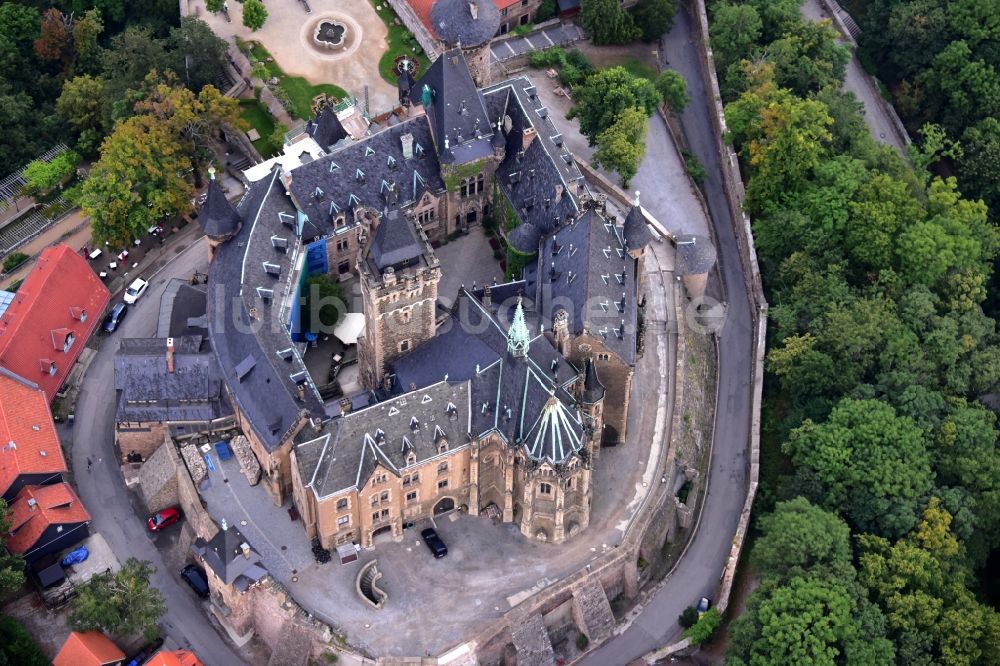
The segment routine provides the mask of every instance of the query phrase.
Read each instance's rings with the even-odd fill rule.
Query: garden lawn
[[[312,102],[314,97],[322,93],[335,98],[339,101],[345,99],[348,95],[341,87],[331,84],[322,84],[314,85],[310,83],[303,77],[291,76],[286,75],[275,60],[267,61],[271,57],[268,51],[258,42],[246,42],[242,40],[237,41],[238,48],[245,53],[250,45],[250,58],[252,63],[257,62],[263,66],[267,74],[266,79],[277,78],[280,82],[275,86],[268,85],[279,100],[287,98],[289,115],[302,119],[310,119],[314,115],[312,111]]]
[[[395,57],[405,54],[419,63],[417,78],[426,71],[430,63],[416,39],[404,25],[395,25],[396,15],[392,8],[385,2],[377,0],[372,0],[373,8],[386,25],[388,30],[387,39],[388,49],[381,57],[379,63],[379,70],[383,79],[394,87],[397,83],[397,76],[392,72]]]
[[[266,108],[257,99],[243,99],[239,101],[241,109],[241,117],[249,123],[259,134],[261,138],[253,142],[254,147],[265,159],[274,155],[279,152],[281,147],[273,145],[271,136],[275,128],[275,123]]]

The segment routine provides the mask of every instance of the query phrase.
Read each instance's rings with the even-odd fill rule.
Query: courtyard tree
[[[157,621],[167,611],[162,593],[150,584],[150,578],[156,570],[151,562],[130,557],[117,572],[96,575],[83,585],[77,588],[78,595],[72,602],[69,618],[70,626],[76,631],[102,631],[123,636],[132,635],[141,632],[148,641],[154,639],[158,634]]]
[[[170,66],[191,90],[198,92],[205,86],[213,83],[217,80],[219,72],[224,69],[226,62],[227,43],[216,35],[204,21],[194,17],[186,16],[180,18],[180,26],[172,29],[167,43],[172,62]]]
[[[643,39],[648,42],[654,42],[670,31],[673,24],[673,19],[677,12],[678,8],[677,0],[640,0],[635,6],[632,11],[635,25],[641,30]]]
[[[653,83],[647,79],[634,76],[622,67],[614,67],[594,72],[581,84],[574,88],[575,105],[568,116],[579,118],[581,132],[587,136],[592,146],[596,143],[597,136],[614,124],[625,109],[639,108],[647,117],[656,111],[660,95]]]
[[[595,45],[622,44],[636,40],[641,36],[642,30],[636,26],[632,16],[622,8],[618,0],[582,0],[580,18],[581,26]]]
[[[302,298],[301,313],[301,321],[302,331],[312,333],[331,332],[346,312],[347,306],[344,293],[336,280],[327,274],[311,275],[307,280]]]
[[[647,117],[643,110],[634,107],[623,110],[613,124],[598,135],[593,158],[596,165],[615,170],[620,176],[623,187],[628,188],[631,180],[636,173],[644,155],[647,126]]]
[[[131,25],[112,39],[109,47],[102,52],[104,78],[108,83],[107,95],[119,105],[117,117],[125,117],[131,112],[131,108],[121,108],[122,104],[127,106],[126,91],[138,88],[151,71],[165,72],[171,65],[171,57],[166,47],[165,40],[157,38],[149,27]]]
[[[206,9],[213,13],[217,13],[222,11],[225,4],[225,0],[206,0]]]
[[[263,26],[267,19],[268,13],[263,4],[258,0],[246,0],[243,4],[243,25],[255,32]]]
[[[663,102],[672,113],[679,114],[685,109],[690,101],[690,98],[687,92],[687,86],[683,76],[674,70],[666,70],[659,75],[655,81],[655,86],[660,95]]]
[[[166,217],[189,212],[191,208],[191,187],[183,176],[191,163],[171,127],[151,116],[139,115],[119,123],[102,145],[101,158],[93,167],[83,186],[80,201],[84,214],[90,217],[95,241],[125,245],[144,234],[146,229]]]

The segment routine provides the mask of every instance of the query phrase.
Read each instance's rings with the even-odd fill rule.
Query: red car
[[[156,532],[160,531],[178,521],[182,516],[181,510],[175,508],[166,508],[154,514],[148,519],[147,524],[149,530]]]

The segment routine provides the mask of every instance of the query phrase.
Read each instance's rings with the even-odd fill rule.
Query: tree
[[[166,72],[171,66],[171,59],[164,40],[156,38],[151,29],[147,27],[132,25],[112,38],[109,48],[103,52],[103,74],[108,83],[108,95],[111,99],[125,101],[127,90],[139,88],[146,76],[152,71]],[[129,115],[125,112],[121,117]]]
[[[537,24],[556,17],[559,10],[557,0],[541,0],[540,4],[535,16],[534,22]]]
[[[0,141],[0,164],[11,165],[23,164],[34,157],[44,149],[39,131],[38,115],[32,98],[24,92],[13,92],[0,81],[0,116],[4,123],[4,132],[3,141]]]
[[[73,42],[75,53],[75,59],[74,72],[78,74],[85,73],[96,73],[100,71],[102,49],[98,42],[98,38],[104,32],[104,23],[99,9],[90,9],[74,22],[73,29]]]
[[[957,163],[960,177],[959,184],[964,193],[972,198],[981,197],[995,216],[1000,209],[1000,120],[993,117],[987,117],[972,126],[967,127],[962,134],[961,141],[963,152]]]
[[[642,30],[635,25],[631,15],[625,11],[617,0],[582,0],[580,18],[581,26],[595,45],[621,44],[633,41],[640,37]]]
[[[687,606],[678,617],[678,624],[684,629],[690,628],[696,624],[699,619],[699,614],[697,610],[694,606]]]
[[[24,569],[24,563],[21,557],[10,553],[4,546],[6,541],[4,537],[9,534],[12,526],[12,515],[6,502],[0,498],[0,595],[4,595],[19,588],[25,582]]]
[[[76,167],[80,160],[80,156],[72,151],[66,151],[48,162],[37,160],[27,165],[23,172],[23,178],[25,179],[27,188],[35,192],[44,192],[53,189],[63,181],[75,173]]]
[[[760,16],[755,8],[748,4],[730,4],[726,2],[716,2],[713,6],[710,36],[712,49],[721,72],[727,69],[730,65],[738,63],[740,59],[748,56],[752,48],[760,39],[763,25]]]
[[[156,570],[150,562],[130,557],[117,572],[96,575],[84,585],[77,588],[78,596],[73,600],[68,622],[75,631],[90,631],[95,630],[122,635],[130,635],[141,632],[147,640],[153,640],[158,634],[157,622],[166,611],[163,595],[158,589],[150,586],[150,578]]]
[[[106,96],[106,82],[103,78],[84,75],[66,81],[56,102],[57,113],[70,125],[80,138],[78,145],[82,153],[89,155],[96,154],[107,129],[111,124],[110,111]]]
[[[42,16],[40,29],[41,33],[39,38],[35,40],[33,47],[35,55],[44,60],[58,62],[62,67],[64,72],[68,70],[72,62],[74,53],[72,19],[53,7],[47,10]]]
[[[41,18],[38,10],[11,2],[0,3],[0,81],[6,81],[12,84],[30,84],[37,71],[34,65],[35,56],[33,52],[33,41],[39,37]]]
[[[200,91],[203,87],[216,81],[220,70],[224,69],[226,63],[227,43],[216,35],[206,23],[198,18],[186,16],[181,18],[180,27],[171,30],[168,44],[172,61],[171,67],[183,80],[188,88],[196,92]]]
[[[798,95],[805,96],[825,88],[839,88],[845,76],[847,63],[850,59],[850,50],[838,41],[839,35],[827,19],[818,23],[811,21],[799,21],[787,32],[767,46],[768,59],[774,64],[775,80],[779,86],[790,89]]]
[[[673,19],[677,12],[678,8],[677,0],[641,0],[633,7],[632,14],[635,25],[641,30],[643,39],[648,42],[655,42],[672,29]]]
[[[206,9],[213,13],[218,13],[222,11],[225,4],[225,0],[206,0]]]
[[[593,156],[594,164],[615,170],[619,174],[623,187],[627,188],[631,179],[636,173],[644,155],[645,147],[644,141],[647,128],[647,117],[643,111],[634,107],[623,110],[616,119],[613,125],[602,132],[597,138],[597,148]]]
[[[693,645],[700,645],[709,641],[717,628],[721,623],[721,616],[716,608],[712,608],[702,615],[694,625],[685,630],[684,636],[690,640]]]
[[[301,317],[302,331],[313,333],[331,332],[346,312],[346,303],[344,294],[336,280],[325,274],[311,275],[306,282],[301,311]]]
[[[168,216],[186,213],[191,209],[191,188],[183,176],[190,164],[190,160],[177,136],[170,127],[152,117],[143,115],[120,122],[103,144],[100,159],[94,166],[83,186],[81,197],[81,208],[91,219],[94,237],[97,242],[113,242],[117,245],[125,245],[144,234],[148,227]]]
[[[620,114],[626,109],[639,108],[648,116],[655,112],[660,98],[655,86],[647,79],[634,76],[622,67],[613,67],[595,72],[574,89],[575,104],[568,117],[579,118],[581,132],[588,137],[592,145],[596,142],[597,136],[616,122]]]
[[[891,406],[877,400],[857,400],[846,398],[838,403],[824,424],[808,421],[792,432],[783,449],[797,465],[812,468],[824,484],[826,507],[846,513],[861,530],[896,536],[904,533],[916,524],[919,500],[931,489],[933,477],[923,432],[907,417],[899,417]]]
[[[680,114],[686,108],[690,101],[685,80],[679,73],[674,70],[666,70],[659,75],[655,82],[655,87],[660,94],[661,98],[671,112],[675,114]]]
[[[851,578],[853,574],[850,530],[845,522],[836,515],[811,504],[805,498],[798,498],[777,504],[773,512],[760,518],[759,527],[762,534],[752,550],[751,561],[759,576],[773,579],[780,585],[796,577],[807,575],[818,575],[831,578]]]
[[[263,4],[258,0],[246,0],[243,4],[243,25],[255,32],[263,26],[268,16],[268,13]]]
[[[0,616],[0,664],[7,664],[21,666],[47,666],[52,663],[46,657],[41,648],[32,636],[15,618],[8,616]]]

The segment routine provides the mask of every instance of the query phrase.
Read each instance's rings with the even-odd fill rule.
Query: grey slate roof
[[[192,285],[186,280],[176,278],[169,280],[160,300],[160,309],[156,337],[179,337],[187,335],[201,335],[207,342],[207,292],[204,285]]]
[[[295,423],[301,411],[323,415],[323,405],[288,332],[288,300],[294,287],[290,279],[300,247],[296,234],[296,213],[279,179],[280,168],[275,168],[271,175],[252,184],[240,204],[239,211],[246,221],[238,236],[218,247],[209,271],[209,332],[219,364],[233,398],[268,450],[277,446]],[[272,237],[285,239],[287,247],[283,250],[275,246]],[[277,277],[265,272],[264,263],[277,267]],[[257,320],[251,319],[250,308],[256,308]],[[304,389],[304,399],[299,398],[300,383]],[[265,300],[260,295],[269,293],[271,297]]]
[[[115,388],[118,393],[116,422],[203,421],[208,421],[231,415],[232,409],[225,394],[221,372],[216,359],[201,336],[174,337],[174,372],[168,372],[166,361],[167,340],[163,338],[123,339],[115,356]]]
[[[439,334],[407,355],[395,360],[390,370],[400,391],[443,380],[446,374],[448,381],[471,381],[473,411],[472,418],[472,434],[475,438],[494,431],[511,445],[525,445],[527,454],[538,460],[548,459],[558,464],[580,447],[567,443],[582,440],[582,425],[572,397],[566,388],[576,380],[576,372],[543,335],[537,333],[531,341],[527,358],[512,357],[507,350],[507,326],[516,301],[516,293],[504,298],[504,289],[498,287],[491,296],[495,313],[490,311],[471,293],[462,289],[454,307],[454,314],[439,330]],[[528,447],[529,434],[538,425],[546,404],[555,395],[568,417],[557,419],[559,438],[543,436],[534,450]],[[538,330],[537,319],[528,316],[529,330]],[[567,434],[565,427],[570,428],[576,435]]]
[[[694,275],[707,273],[716,262],[717,254],[716,248],[709,238],[691,234],[687,234],[677,237],[676,242],[676,270],[679,275]]]
[[[341,140],[348,137],[348,133],[339,120],[332,106],[326,105],[315,118],[306,124],[306,131],[322,149],[329,151]]]
[[[364,207],[385,212],[406,207],[419,199],[425,191],[440,193],[444,188],[427,118],[423,116],[416,116],[397,125],[382,130],[359,142],[342,147],[328,155],[296,168],[291,173],[290,191],[298,208],[325,234],[334,233],[333,220],[343,212],[349,225],[353,225],[355,208]],[[413,156],[407,159],[403,155],[402,137],[408,134],[413,138]]]
[[[536,285],[536,302],[544,318],[551,321],[556,310],[569,305],[570,329],[576,335],[586,330],[596,336],[602,336],[607,346],[630,365],[635,363],[636,353],[638,283],[636,273],[636,262],[626,251],[622,228],[602,216],[599,211],[590,207],[570,224],[562,227],[543,240],[535,277]]]
[[[212,539],[207,541],[200,537],[195,540],[192,550],[204,559],[205,563],[227,584],[245,590],[250,583],[255,582],[268,573],[262,565],[260,554],[255,551],[246,538],[235,526],[229,526],[227,530],[220,529]],[[248,555],[244,555],[243,544],[249,546]]]
[[[368,255],[378,273],[382,273],[389,267],[397,269],[416,264],[423,257],[423,247],[411,224],[398,210],[394,210],[379,222],[370,242]]]
[[[446,442],[449,452],[467,446],[469,442],[470,414],[470,391],[468,382],[440,382],[328,421],[319,433],[307,426],[296,437],[295,452],[301,478],[319,499],[351,488],[362,488],[378,465],[398,476],[408,469],[446,455],[438,450],[442,442]]]
[[[652,240],[652,236],[640,206],[636,203],[630,210],[625,219],[624,224],[624,236],[627,249],[632,250],[643,248]]]
[[[583,402],[587,404],[593,404],[602,400],[605,396],[605,388],[600,380],[596,366],[592,359],[587,359],[585,369],[584,389],[582,396]]]
[[[425,111],[431,123],[436,147],[439,155],[444,153],[446,136],[456,164],[463,164],[492,154],[491,138],[495,128],[495,121],[491,123],[461,50],[454,48],[441,55],[417,81],[418,94],[423,98],[425,85],[430,88],[431,104],[425,106]],[[492,6],[492,0],[478,0]]]
[[[516,250],[525,254],[533,254],[537,253],[541,236],[541,231],[533,224],[525,222],[516,227],[508,236],[508,240],[511,246]]]
[[[200,209],[197,218],[206,235],[215,238],[228,238],[237,232],[242,221],[236,210],[228,200],[215,179],[211,177],[207,190],[207,196],[205,202]]]
[[[430,16],[432,29],[441,40],[450,46],[460,45],[466,48],[476,47],[486,43],[497,33],[501,20],[500,13],[492,0],[437,0],[431,8]]]

